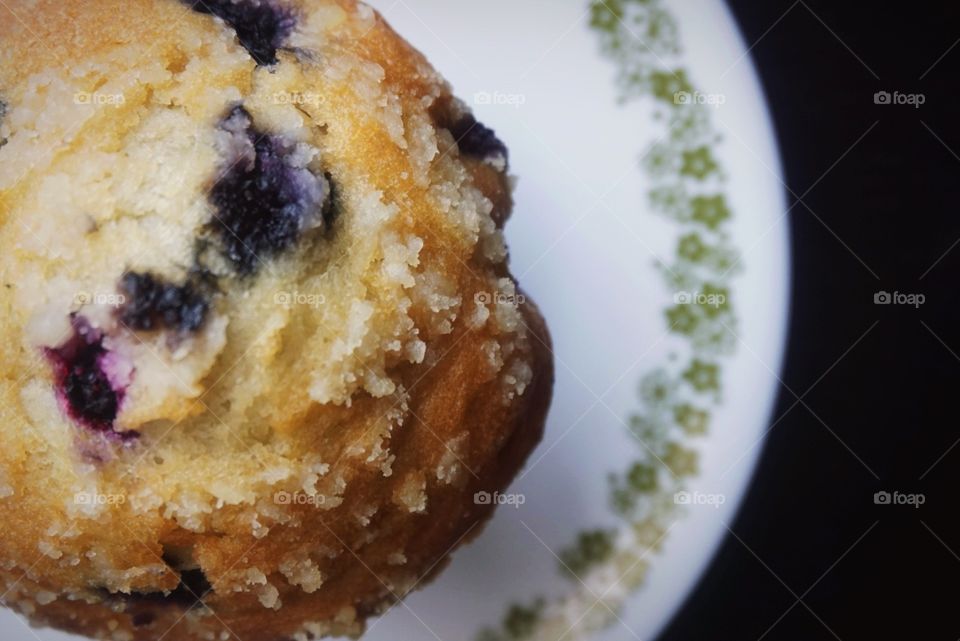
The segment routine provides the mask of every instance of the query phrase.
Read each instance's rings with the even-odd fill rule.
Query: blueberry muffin
[[[438,571],[453,548],[476,534],[493,507],[475,495],[503,489],[541,437],[553,379],[548,335],[537,309],[518,289],[508,270],[503,228],[512,206],[507,149],[491,130],[476,120],[432,67],[371,9],[355,0],[100,0],[7,0],[0,23],[0,489],[0,588],[5,604],[40,624],[114,641],[189,640],[299,641],[362,632],[365,618],[381,612]]]

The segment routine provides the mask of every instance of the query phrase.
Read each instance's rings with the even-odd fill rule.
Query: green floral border
[[[721,139],[711,121],[709,104],[682,98],[697,95],[680,61],[681,49],[677,22],[659,0],[590,0],[590,26],[599,39],[602,55],[614,64],[621,101],[626,104],[639,100],[653,101],[656,119],[667,124],[667,134],[645,152],[640,166],[651,186],[648,192],[650,208],[678,225],[678,242],[670,263],[657,265],[668,291],[699,293],[694,301],[678,300],[664,312],[668,330],[681,340],[671,362],[641,376],[638,407],[629,420],[630,433],[639,441],[638,459],[624,471],[610,474],[609,502],[621,523],[617,528],[582,531],[571,545],[560,553],[559,570],[574,587],[564,595],[511,605],[499,627],[484,629],[476,636],[477,641],[504,641],[578,639],[605,628],[617,619],[626,599],[644,584],[650,561],[648,554],[658,551],[679,508],[676,493],[683,490],[685,480],[698,474],[698,453],[686,443],[709,430],[713,410],[719,405],[724,362],[734,352],[733,336],[737,326],[731,282],[739,264],[737,250],[731,245],[728,229],[733,215],[725,193],[726,175],[714,149]]]

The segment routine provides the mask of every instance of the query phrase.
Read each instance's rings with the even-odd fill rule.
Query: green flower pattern
[[[644,584],[652,554],[658,551],[680,509],[673,498],[698,471],[698,455],[688,441],[708,433],[712,410],[721,400],[724,361],[733,353],[736,325],[731,284],[740,261],[726,231],[733,216],[725,192],[726,176],[715,151],[720,139],[711,121],[710,107],[681,97],[695,91],[684,68],[673,67],[681,53],[677,23],[660,0],[590,0],[590,26],[599,38],[602,54],[614,64],[621,103],[626,104],[639,99],[654,101],[656,119],[667,124],[667,133],[643,153],[640,165],[650,184],[648,195],[651,210],[677,224],[679,231],[675,252],[669,264],[658,264],[667,292],[697,293],[693,296],[677,295],[674,305],[665,310],[666,328],[681,341],[670,363],[644,374],[638,387],[638,409],[628,418],[629,434],[637,441],[638,457],[625,471],[609,474],[609,503],[620,525],[581,532],[569,547],[559,553],[559,572],[571,582],[566,593],[511,606],[500,625],[480,631],[476,641],[580,640],[616,622],[627,598]],[[607,585],[600,592],[586,586]]]

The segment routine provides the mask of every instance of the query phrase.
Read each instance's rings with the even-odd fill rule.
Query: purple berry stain
[[[130,382],[122,379],[129,377],[129,371],[121,375],[109,352],[104,348],[102,332],[90,326],[83,318],[74,317],[72,322],[74,334],[65,344],[56,348],[46,348],[45,352],[53,367],[54,379],[58,397],[68,416],[77,423],[97,432],[111,433],[124,395],[125,385]]]
[[[132,330],[147,331],[160,328],[189,333],[195,332],[203,326],[210,308],[210,304],[202,281],[188,279],[182,286],[167,282],[149,273],[127,272],[120,281],[119,289],[125,300],[119,311],[120,322]]]
[[[329,214],[331,189],[327,177],[312,173],[307,167],[312,157],[297,145],[281,136],[265,134],[254,127],[250,115],[241,107],[236,107],[220,125],[226,170],[211,190],[210,199],[216,214],[209,226],[219,238],[223,254],[240,275],[253,274],[265,259],[273,257],[293,247],[306,231],[324,226]]]
[[[240,43],[259,65],[271,65],[277,62],[276,50],[281,48],[297,22],[291,11],[280,6],[273,0],[205,0],[198,2],[190,0],[180,0],[200,13],[212,15],[220,18],[234,30]]]
[[[472,114],[465,114],[450,127],[451,133],[456,141],[461,152],[468,156],[485,159],[501,156],[506,160],[508,159],[508,150],[504,143],[496,136],[495,132],[480,122]]]

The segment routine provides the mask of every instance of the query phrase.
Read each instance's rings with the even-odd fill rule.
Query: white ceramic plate
[[[775,395],[787,323],[789,261],[785,209],[772,128],[746,46],[721,0],[490,0],[483,2],[424,0],[374,0],[373,5],[453,83],[457,92],[510,146],[512,171],[520,177],[514,217],[508,227],[513,271],[547,317],[555,342],[557,385],[545,439],[507,496],[515,504],[502,506],[482,536],[458,553],[440,578],[373,623],[365,639],[384,640],[651,639],[655,637],[693,587],[731,524],[759,453]],[[69,635],[29,628],[8,611],[0,613],[0,636],[11,641],[68,641]]]

